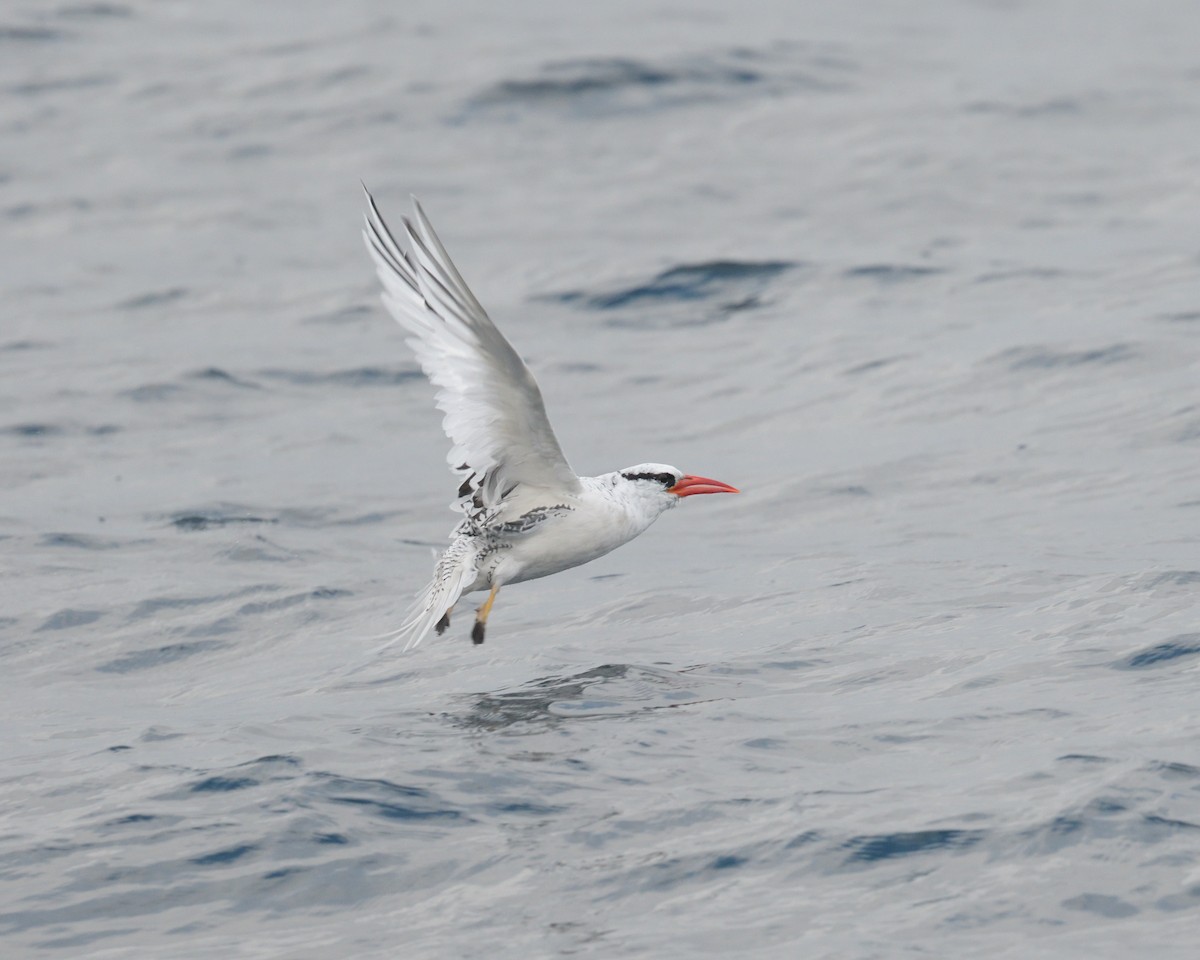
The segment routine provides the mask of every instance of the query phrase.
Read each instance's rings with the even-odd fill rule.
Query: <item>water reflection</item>
[[[727,682],[695,677],[687,673],[695,667],[681,671],[627,664],[604,664],[574,675],[543,677],[510,691],[479,693],[462,699],[470,705],[465,713],[452,719],[463,727],[487,730],[501,730],[520,724],[546,725],[572,719],[626,716],[651,710],[665,709],[728,697]]]

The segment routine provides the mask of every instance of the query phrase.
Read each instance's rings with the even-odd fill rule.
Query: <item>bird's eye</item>
[[[622,476],[627,479],[632,481],[641,480],[649,480],[661,483],[664,487],[669,488],[673,486],[679,481],[673,474],[665,473],[623,473]]]

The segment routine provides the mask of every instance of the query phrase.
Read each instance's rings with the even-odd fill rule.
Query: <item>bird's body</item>
[[[478,644],[499,587],[543,577],[594,560],[639,535],[683,497],[698,493],[738,492],[728,484],[689,475],[664,464],[643,464],[595,477],[577,477],[568,465],[546,416],[541,394],[531,373],[473,296],[415,200],[415,222],[403,219],[409,252],[401,250],[368,193],[365,239],[384,287],[384,301],[392,315],[411,333],[409,341],[429,379],[440,388],[436,401],[445,414],[444,427],[453,444],[448,460],[461,479],[456,507],[466,515],[450,535],[450,544],[437,563],[433,580],[415,602],[397,636],[413,647],[436,625],[440,634],[449,623],[450,610],[462,595],[489,589],[489,598],[479,610],[472,636]]]
[[[631,501],[616,494],[616,473],[600,477],[581,477],[580,490],[575,494],[557,495],[555,491],[533,488],[516,491],[493,511],[478,518],[467,518],[451,534],[452,542],[467,539],[477,553],[475,582],[467,591],[490,589],[494,583],[511,584],[543,577],[596,559],[641,534],[674,502],[658,503],[640,499]]]

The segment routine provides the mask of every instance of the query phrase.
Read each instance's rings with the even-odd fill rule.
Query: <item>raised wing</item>
[[[492,508],[520,484],[573,493],[580,489],[579,481],[566,460],[548,420],[540,390],[528,368],[474,297],[414,197],[415,222],[402,218],[407,251],[397,244],[369,192],[364,238],[384,288],[383,301],[394,318],[412,335],[407,340],[428,378],[439,388],[435,403],[444,412],[443,429],[454,444],[446,459],[461,479],[460,504],[468,513]]]

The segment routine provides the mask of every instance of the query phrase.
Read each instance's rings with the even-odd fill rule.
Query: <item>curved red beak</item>
[[[719,481],[702,477],[685,474],[681,479],[668,489],[669,492],[681,497],[699,494],[724,493],[740,493],[737,488]]]

